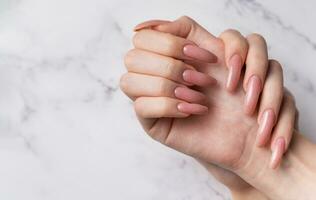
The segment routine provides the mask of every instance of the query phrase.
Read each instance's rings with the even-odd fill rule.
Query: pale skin
[[[230,188],[235,199],[261,199],[280,197],[280,192],[271,191],[272,185],[280,180],[278,179],[268,184],[276,174],[282,172],[282,166],[275,170],[280,164],[282,156],[288,147],[293,132],[296,112],[294,101],[291,95],[284,91],[283,86],[282,69],[279,63],[268,59],[266,45],[262,37],[253,34],[245,38],[235,31],[231,30],[225,32],[217,38],[209,33],[190,18],[183,17],[173,22],[159,21],[150,21],[135,27],[139,31],[134,38],[135,49],[127,54],[125,61],[128,72],[121,78],[121,88],[134,102],[136,113],[144,129],[151,137],[172,148],[192,156],[198,160],[222,182]],[[264,181],[254,175],[257,171],[265,172]],[[306,142],[299,134],[292,143]],[[240,70],[245,62],[246,66],[244,77]],[[291,156],[285,156],[286,161],[296,162]],[[293,155],[299,154],[300,148],[294,148]],[[243,83],[238,85],[239,79],[243,77]],[[291,177],[282,173],[282,177]],[[258,103],[260,93],[260,103]]]
[[[139,48],[131,50],[127,55],[125,60],[127,68],[130,73],[123,76],[121,84],[123,89],[133,100],[140,96],[165,96],[173,97],[173,87],[170,80],[174,80],[177,83],[183,83],[181,74],[187,69],[183,66],[187,64],[171,58],[153,54],[149,51],[139,50],[149,47],[139,47],[143,44],[150,44],[150,39],[146,42],[146,35],[144,41],[136,41],[139,36],[134,36],[135,46]],[[247,38],[242,37],[237,31],[229,30],[221,34],[222,40],[226,42],[228,47],[225,54],[226,63],[231,66],[235,70],[228,70],[236,72],[237,68],[237,74],[228,73],[227,81],[225,85],[228,91],[232,92],[236,89],[240,75],[240,71],[244,62],[248,63],[246,73],[249,77],[255,74],[259,76],[261,80],[265,80],[266,71],[268,70],[268,61],[265,42],[259,35],[251,35]],[[261,109],[266,110],[272,107],[277,113],[282,100],[283,88],[282,76],[274,76],[267,84],[266,88],[271,87],[280,88],[275,90],[273,94],[268,93],[265,96],[267,100],[261,102]],[[213,165],[207,165],[209,170],[217,175],[221,174],[216,178],[220,179],[233,190],[248,189],[250,186],[233,173]],[[215,81],[210,77],[203,74],[199,74],[199,79],[190,80],[193,84],[207,87]],[[199,60],[207,62],[216,62],[217,58],[212,54],[202,51],[202,53],[193,55]],[[174,38],[169,39],[175,41],[180,41],[178,45],[171,46],[179,46],[179,53],[172,49],[169,56],[176,57],[175,54],[180,58],[184,57],[181,51],[182,46],[181,42],[188,42],[181,38]],[[206,97],[201,94],[194,94],[190,96],[181,95],[182,100],[187,100],[191,102],[198,101]],[[275,136],[284,137],[286,141],[290,141],[292,130],[283,131],[276,132]],[[250,101],[252,105],[245,105],[245,110],[247,114],[252,113],[257,101]],[[138,26],[137,29],[155,25],[163,22],[161,21],[151,21]],[[263,62],[258,62],[250,56],[246,59],[247,53],[258,55],[266,60]],[[270,132],[265,130],[264,137],[259,137],[259,141],[267,143]],[[145,121],[144,126],[148,126],[156,119],[140,119]],[[161,76],[166,78],[165,82],[166,88],[161,88],[159,82],[162,81]],[[276,156],[279,160],[275,161],[275,166],[279,164],[282,153],[278,151],[280,155]],[[163,42],[155,40],[157,44],[152,44],[157,48],[159,44],[163,44]],[[255,93],[255,100],[261,91],[259,88]],[[143,74],[155,75],[156,77],[141,76]],[[169,40],[168,35],[161,40]],[[179,92],[177,88],[175,95],[179,96]],[[135,84],[131,84],[132,80],[137,80]],[[171,69],[172,73],[163,68]],[[165,94],[161,91],[169,91],[170,92]],[[236,53],[240,57],[239,59],[236,59]],[[158,107],[163,110],[159,103]],[[145,85],[149,86],[146,88],[142,87]],[[184,99],[191,97],[195,99]],[[216,39],[216,43],[221,41]],[[263,69],[258,70],[258,66]],[[185,95],[189,92],[184,91]],[[162,45],[162,51],[165,51]],[[248,53],[249,45],[251,47]],[[270,95],[274,98],[269,98]],[[189,67],[194,69],[191,65]],[[153,34],[151,37],[155,37]],[[272,127],[268,127],[270,130]]]

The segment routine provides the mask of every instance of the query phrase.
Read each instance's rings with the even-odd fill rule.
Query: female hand
[[[252,145],[247,143],[247,136],[256,134],[258,126],[253,116],[246,116],[241,108],[245,94],[240,86],[233,95],[223,90],[225,78],[227,74],[225,58],[226,43],[210,34],[190,19],[185,16],[172,23],[168,23],[156,26],[156,30],[173,33],[175,36],[151,30],[144,30],[137,33],[134,39],[134,43],[137,49],[129,53],[126,58],[126,63],[129,73],[122,77],[121,86],[125,93],[135,100],[135,109],[145,130],[154,138],[171,147],[207,162],[211,162],[231,169],[240,167],[246,159],[243,158],[246,145]],[[280,65],[274,61],[270,61],[269,74],[264,86],[262,100],[259,110],[266,110],[261,105],[272,105],[273,111],[279,110],[280,98],[275,98],[283,95],[282,74]],[[275,141],[282,141],[273,146],[275,160],[278,160],[284,151],[284,145],[288,143],[287,136],[292,134],[291,126],[284,131],[279,124],[291,124],[295,117],[295,113],[289,107],[281,110],[278,126],[274,130],[276,137],[280,133],[287,133]],[[215,64],[197,62],[186,56],[182,50],[186,40],[193,41],[196,45],[215,53],[219,61]],[[218,81],[217,86],[204,87],[215,82],[211,78],[195,73],[196,70],[214,75]],[[251,96],[255,93],[253,88],[258,89],[257,78],[248,84],[256,86],[249,87],[247,96]],[[268,96],[271,87],[275,88],[272,100],[263,96]],[[183,76],[181,72],[187,67],[193,69]],[[208,110],[204,105],[208,105],[211,110],[206,114],[199,117],[194,114],[204,114]],[[284,109],[289,113],[285,117],[281,114]],[[192,83],[203,87],[189,87]],[[269,99],[269,103],[263,104],[264,99]],[[196,49],[191,49],[191,53],[196,53]],[[146,66],[150,66],[151,71],[146,70]],[[181,87],[177,92],[173,92],[177,87]],[[264,131],[268,130],[265,124]],[[203,79],[202,84],[198,81]],[[206,94],[206,99],[202,93]],[[164,71],[169,73],[160,73]],[[170,69],[165,71],[162,69]]]

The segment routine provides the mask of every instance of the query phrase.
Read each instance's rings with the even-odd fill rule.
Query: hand
[[[147,61],[157,58],[157,53],[160,53],[158,60],[162,60],[168,57],[168,61],[176,61],[167,66],[191,66],[179,60],[169,58],[172,57],[180,59],[184,59],[182,49],[184,43],[178,45],[171,42],[179,41],[173,37],[162,34],[151,30],[140,31],[135,37],[134,43],[136,47],[143,50],[135,50],[127,56],[126,63],[129,70],[137,73],[129,73],[122,78],[122,88],[131,98],[136,99],[135,104],[136,111],[146,131],[156,139],[172,147],[188,154],[209,162],[214,162],[219,165],[229,168],[238,167],[246,142],[247,135],[256,134],[257,124],[253,117],[246,116],[240,108],[244,95],[242,88],[238,88],[235,94],[230,94],[221,89],[225,86],[223,79],[227,75],[226,66],[223,53],[225,49],[223,42],[219,39],[212,36],[191,20],[187,18],[182,18],[173,23],[156,26],[157,30],[168,32],[168,25],[175,25],[182,30],[174,34],[191,40],[199,46],[209,50],[217,55],[219,62],[215,65],[194,62],[190,61],[193,66],[201,72],[213,74],[219,81],[217,85],[209,88],[195,88],[207,95],[207,100],[206,105],[211,105],[209,114],[201,116],[192,116],[192,114],[201,114],[205,108],[198,104],[203,99],[200,93],[189,94],[182,91],[180,98],[175,96],[172,90],[175,85],[171,86],[174,83],[181,83],[171,77],[173,73],[169,73],[167,77],[160,73],[167,62],[153,62],[149,65],[142,61]],[[276,62],[272,61],[270,66],[271,74],[267,79],[266,83],[263,90],[263,102],[265,94],[269,87],[274,87],[276,89],[272,99],[272,107],[273,111],[279,110],[278,105],[281,100],[276,98],[282,96],[283,92],[283,86],[279,87],[283,82],[276,77],[282,77],[280,67]],[[141,68],[135,70],[135,66],[153,66],[155,69],[154,63],[158,63],[161,68],[149,72],[137,71]],[[160,44],[166,41],[170,45],[172,50],[159,49],[159,45],[154,45],[155,43]],[[158,90],[153,77],[159,77],[160,83],[164,82]],[[279,132],[277,126],[274,132],[279,133],[288,133],[289,136],[291,131]],[[279,120],[283,119],[289,123],[290,119],[283,118],[281,113]],[[182,77],[180,73],[173,77]],[[189,78],[194,78],[191,71]],[[138,74],[147,74],[147,79],[143,79],[145,75]],[[261,88],[255,87],[257,92]],[[178,117],[184,117],[184,119],[178,119]],[[165,36],[169,39],[163,40]],[[169,28],[170,32],[174,31]],[[204,80],[208,79],[204,76]],[[284,151],[276,151],[280,153]],[[258,55],[258,52],[253,53]],[[210,84],[214,81],[209,81]]]

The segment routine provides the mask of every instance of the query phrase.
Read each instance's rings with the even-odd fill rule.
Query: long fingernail
[[[229,91],[232,91],[237,87],[240,77],[242,65],[242,59],[240,55],[236,54],[232,56],[229,61],[229,72],[227,80],[226,87]]]
[[[245,108],[244,106],[245,112],[246,114],[250,115],[255,111],[256,107],[259,97],[261,89],[261,82],[260,78],[256,75],[253,75],[249,80],[248,82],[246,94],[245,99]]]
[[[283,137],[281,137],[276,140],[275,148],[272,149],[272,154],[269,166],[272,169],[276,169],[280,163],[283,155],[284,154],[285,146],[285,141]]]
[[[188,114],[192,114],[201,115],[206,114],[208,111],[208,107],[198,104],[194,104],[183,102],[184,103],[180,103],[177,105],[177,109],[181,112]]]
[[[174,92],[176,97],[182,100],[189,102],[200,102],[206,99],[206,96],[202,93],[186,87],[182,87],[180,86],[176,88]]]
[[[269,110],[264,111],[261,118],[259,125],[259,127],[257,137],[257,146],[261,146],[265,145],[268,140],[272,130],[275,122],[275,118],[276,118],[273,110],[271,109],[267,109]]]
[[[188,69],[183,72],[183,80],[189,83],[200,86],[205,86],[212,85],[217,83],[216,79],[208,75],[197,71],[191,70]]]
[[[151,27],[157,26],[163,24],[170,23],[170,21],[162,20],[148,20],[150,21],[146,21],[137,25],[134,27],[134,31],[138,31],[142,29],[149,28],[153,28]]]
[[[200,61],[211,63],[216,63],[217,61],[217,56],[212,53],[204,49],[192,44],[188,44],[183,47],[183,51],[184,55],[194,59],[196,59]]]

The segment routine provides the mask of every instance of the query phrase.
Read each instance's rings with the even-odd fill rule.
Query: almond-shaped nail
[[[179,103],[177,106],[178,110],[183,113],[189,114],[202,115],[207,113],[208,111],[208,107],[198,104],[189,103],[183,102],[184,103]]]
[[[201,102],[206,99],[206,96],[202,93],[186,87],[182,87],[180,86],[176,88],[174,92],[176,97],[182,100],[189,102]]]
[[[255,111],[260,94],[261,90],[261,82],[260,78],[256,75],[253,75],[249,80],[248,82],[247,89],[245,97],[244,109],[246,114],[251,115]]]
[[[275,118],[276,118],[273,110],[272,109],[268,109],[264,111],[260,120],[257,137],[257,146],[261,147],[261,146],[265,145],[270,138],[271,133],[275,123]]]
[[[270,168],[272,169],[276,169],[279,165],[281,161],[282,157],[284,153],[285,147],[285,141],[283,137],[281,137],[277,139],[273,149],[272,150],[272,154],[271,159],[269,165]]]
[[[229,67],[229,72],[227,80],[226,87],[229,91],[234,91],[238,84],[240,77],[242,66],[242,59],[240,55],[238,54],[234,54],[230,59],[228,65],[229,63],[228,69]]]
[[[137,25],[134,27],[134,31],[138,31],[142,29],[151,28],[155,26],[157,26],[163,24],[170,23],[170,21],[162,20],[148,20],[150,21],[146,21]]]
[[[203,73],[193,70],[188,69],[183,72],[183,80],[188,83],[200,86],[205,86],[212,85],[217,83],[216,79],[204,73]]]
[[[184,55],[191,58],[196,59],[203,62],[212,63],[216,63],[217,61],[217,56],[207,50],[204,49],[192,44],[188,44],[183,47],[183,51]]]

